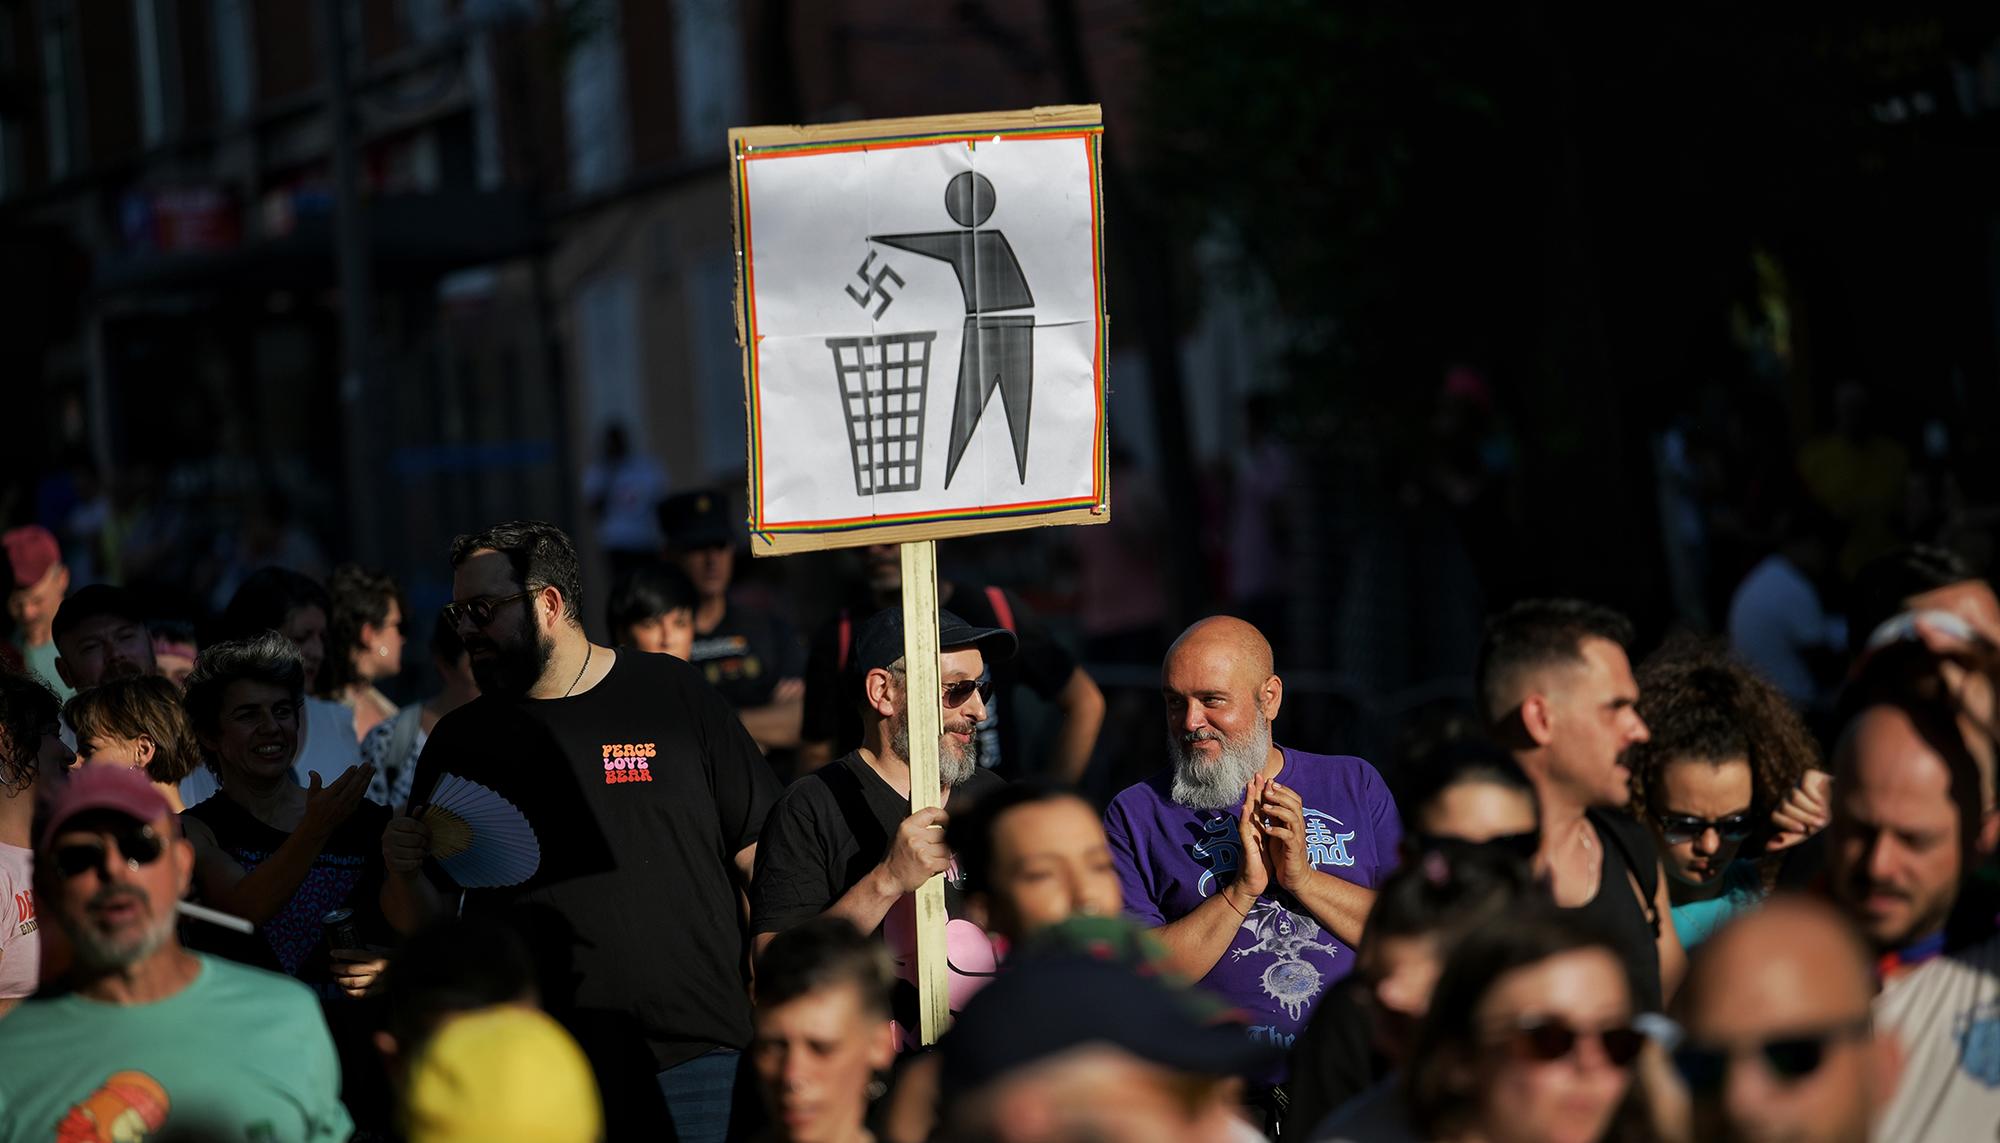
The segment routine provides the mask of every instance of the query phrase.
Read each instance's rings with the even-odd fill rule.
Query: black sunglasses
[[[1687,1042],[1674,1051],[1674,1063],[1691,1091],[1698,1094],[1712,1094],[1721,1091],[1732,1060],[1740,1053],[1754,1053],[1760,1055],[1770,1073],[1782,1082],[1796,1082],[1813,1074],[1824,1064],[1829,1047],[1834,1043],[1866,1036],[1872,1030],[1872,1021],[1865,1016],[1834,1027],[1775,1038],[1733,1048]]]
[[[1663,838],[1670,844],[1684,844],[1698,838],[1712,829],[1726,842],[1740,842],[1748,838],[1755,828],[1755,822],[1748,812],[1713,820],[1679,814],[1655,814]]]
[[[1540,850],[1541,837],[1537,831],[1498,835],[1479,841],[1440,834],[1418,833],[1411,836],[1417,853],[1436,852],[1450,859],[1468,851],[1498,852],[1531,864]]]
[[[1638,1057],[1647,1040],[1646,1034],[1628,1024],[1601,1029],[1594,1032],[1579,1032],[1559,1017],[1539,1017],[1526,1020],[1511,1031],[1507,1038],[1522,1056],[1538,1062],[1552,1062],[1569,1056],[1583,1039],[1595,1037],[1608,1060],[1616,1067],[1627,1067]]]
[[[500,606],[535,594],[538,589],[531,588],[503,597],[479,597],[463,602],[456,601],[445,604],[442,609],[443,616],[447,623],[455,628],[468,616],[474,625],[482,628],[489,624]]]
[[[943,686],[943,706],[947,709],[955,709],[963,705],[976,692],[984,703],[990,699],[994,685],[989,677],[976,680],[965,680]]]
[[[159,858],[164,849],[163,841],[149,824],[134,822],[107,831],[129,867],[133,869],[150,864]],[[55,848],[52,855],[56,868],[64,879],[74,878],[87,871],[105,870],[109,850],[101,840],[63,843]]]

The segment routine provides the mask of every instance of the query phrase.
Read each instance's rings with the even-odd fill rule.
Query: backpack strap
[[[1001,627],[1010,633],[1018,635],[1016,624],[1011,606],[1007,600],[1005,592],[1000,587],[989,585],[984,589],[990,605]]]

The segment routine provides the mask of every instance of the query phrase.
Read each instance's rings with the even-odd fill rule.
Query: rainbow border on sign
[[[1093,508],[1105,503],[1109,461],[1106,434],[1107,398],[1107,344],[1101,174],[1102,124],[1081,127],[1071,125],[981,132],[958,131],[830,142],[806,142],[745,147],[739,139],[733,159],[738,165],[738,226],[743,238],[738,277],[741,311],[745,316],[750,474],[749,527],[753,534],[845,532],[880,526],[1009,518]],[[993,505],[982,507],[817,520],[774,522],[765,518],[761,395],[757,347],[761,337],[758,332],[748,162],[833,153],[1018,139],[1078,139],[1085,146],[1091,196],[1092,260],[1095,294],[1096,325],[1093,379],[1096,393],[1093,438],[1094,457],[1092,491],[1088,497]]]

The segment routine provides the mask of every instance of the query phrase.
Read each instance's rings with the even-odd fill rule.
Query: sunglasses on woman
[[[1837,1043],[1867,1036],[1872,1028],[1872,1020],[1865,1016],[1832,1027],[1727,1047],[1686,1042],[1674,1051],[1674,1061],[1690,1090],[1698,1094],[1711,1094],[1720,1091],[1733,1059],[1742,1054],[1754,1054],[1761,1057],[1768,1072],[1780,1082],[1789,1083],[1800,1081],[1814,1074],[1824,1064],[1831,1046]]]
[[[1646,1034],[1629,1024],[1588,1031],[1579,1031],[1559,1017],[1529,1017],[1508,1032],[1505,1039],[1521,1057],[1537,1062],[1552,1062],[1569,1057],[1583,1040],[1595,1037],[1605,1056],[1614,1066],[1622,1068],[1630,1065],[1642,1051],[1647,1040]]]
[[[1755,828],[1755,823],[1749,812],[1716,819],[1706,819],[1690,815],[1663,813],[1655,816],[1664,839],[1670,844],[1683,844],[1696,840],[1710,830],[1714,830],[1723,841],[1733,843],[1740,842],[1748,838]]]
[[[164,848],[162,840],[150,825],[136,822],[106,830],[129,868],[134,869],[150,864],[159,858]],[[87,871],[105,870],[109,851],[101,839],[68,842],[58,845],[52,855],[56,868],[64,879],[74,878]]]

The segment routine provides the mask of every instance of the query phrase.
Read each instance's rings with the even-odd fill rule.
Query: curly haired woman
[[[1632,810],[1652,831],[1668,874],[1674,924],[1685,946],[1692,948],[1728,917],[1761,899],[1767,888],[1765,862],[1739,857],[1754,838],[1753,853],[1767,854],[1799,840],[1824,820],[1817,813],[1799,813],[1801,797],[1820,805],[1819,780],[1806,781],[1820,767],[1817,744],[1778,688],[1716,647],[1695,643],[1670,644],[1643,664],[1638,672],[1640,713],[1651,731],[1651,740],[1633,747],[1626,762],[1632,771]]]

